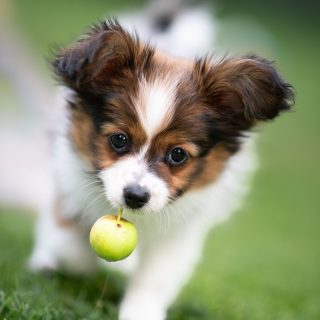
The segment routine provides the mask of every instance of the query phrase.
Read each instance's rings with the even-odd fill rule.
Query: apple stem
[[[123,212],[123,208],[119,208],[118,213],[117,219],[117,223],[119,223],[122,217]]]

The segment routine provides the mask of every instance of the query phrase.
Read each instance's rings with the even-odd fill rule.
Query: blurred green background
[[[320,319],[320,126],[319,90],[320,58],[320,25],[317,21],[319,7],[316,1],[253,1],[219,0],[214,3],[214,9],[219,25],[218,48],[232,52],[256,51],[278,61],[277,65],[287,80],[294,85],[297,94],[295,110],[263,128],[259,141],[260,168],[254,178],[252,190],[243,208],[228,221],[211,232],[204,253],[204,257],[191,281],[185,288],[169,312],[169,320],[214,319],[279,319],[284,320],[299,319]],[[116,319],[117,305],[123,292],[126,279],[113,273],[95,275],[86,279],[80,279],[58,275],[48,277],[28,273],[25,268],[25,262],[32,247],[34,216],[21,210],[2,208],[0,212],[0,319]],[[55,44],[66,44],[93,22],[115,11],[133,8],[142,5],[144,1],[62,0],[49,1],[39,0],[13,0],[14,14],[17,23],[39,57],[39,63],[45,71],[49,69],[44,57],[50,57],[50,45]],[[1,99],[15,101],[13,92],[1,77]]]

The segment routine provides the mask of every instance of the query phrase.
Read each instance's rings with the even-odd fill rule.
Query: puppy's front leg
[[[38,219],[36,229],[36,240],[33,252],[30,258],[29,263],[30,268],[34,271],[54,271],[58,269],[62,269],[68,272],[77,273],[85,273],[93,271],[96,267],[97,260],[89,246],[88,241],[88,236],[76,219],[65,218],[66,212],[61,205],[61,200],[55,197],[47,202],[49,204],[44,207]]]
[[[181,288],[190,277],[193,269],[200,257],[202,244],[204,237],[204,231],[197,225],[192,225],[178,231],[165,237],[146,243],[142,243],[140,248],[141,252],[141,259],[136,271],[130,281],[128,289],[122,302],[120,308],[120,320],[165,320],[167,309],[179,293]]]

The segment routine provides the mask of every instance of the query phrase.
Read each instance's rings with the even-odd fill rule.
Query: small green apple
[[[118,261],[124,259],[130,255],[136,247],[137,241],[137,232],[135,226],[129,221],[118,216],[110,215],[106,215],[98,219],[95,223],[91,229],[89,238],[91,246],[97,255],[102,258],[108,261]]]

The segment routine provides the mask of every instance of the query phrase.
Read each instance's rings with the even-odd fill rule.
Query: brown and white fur
[[[248,179],[255,166],[254,142],[250,130],[259,123],[273,119],[282,111],[289,109],[294,95],[291,86],[284,82],[270,62],[254,56],[228,58],[218,61],[205,58],[194,59],[177,57],[158,50],[124,30],[117,21],[111,20],[94,27],[78,41],[58,54],[54,63],[56,75],[65,87],[61,92],[61,103],[51,151],[51,182],[37,226],[36,243],[30,262],[31,267],[36,270],[63,268],[68,271],[79,272],[92,271],[98,262],[88,245],[88,232],[93,222],[101,215],[115,213],[118,207],[123,207],[126,215],[138,228],[139,242],[136,251],[127,260],[112,264],[116,268],[127,271],[130,276],[129,284],[120,306],[119,316],[120,320],[165,320],[167,310],[191,275],[194,267],[201,257],[201,249],[207,233],[213,226],[229,217],[248,190]],[[123,195],[128,186],[138,186],[148,192],[148,198],[137,211]],[[128,140],[125,150],[115,150],[111,137],[120,133]],[[184,149],[186,157],[181,164],[173,163],[171,151],[176,148]]]

